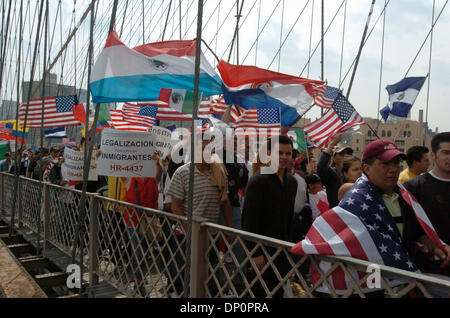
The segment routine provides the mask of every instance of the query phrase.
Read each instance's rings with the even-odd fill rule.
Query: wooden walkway
[[[37,283],[18,260],[15,257],[7,247],[5,243],[0,238],[0,288],[4,297],[9,298],[47,298],[47,296]]]
[[[37,259],[35,256],[38,244],[37,239],[37,234],[25,227],[16,229],[17,234],[13,238],[13,243],[22,243],[23,247],[29,249],[29,256],[17,258],[8,248],[4,241],[0,237],[0,269],[0,290],[3,290],[4,297],[22,298],[39,297],[47,298],[44,287],[40,288],[38,282],[45,286],[46,281],[58,279],[60,283],[65,285],[65,281],[67,277],[66,269],[68,265],[72,264],[71,257],[52,244],[48,244],[47,249],[42,252],[40,266],[43,264],[52,272],[45,277],[42,275],[31,275],[25,266],[27,258],[32,258]],[[98,285],[94,286],[88,286],[86,296],[97,298],[113,298],[117,297],[121,298],[125,296],[107,282],[100,280]],[[87,268],[83,267],[83,284],[87,285],[89,273]],[[63,298],[74,297],[78,297],[78,294],[66,292],[66,295],[58,296]],[[9,220],[0,214],[0,219],[9,224]],[[7,233],[0,234],[3,238],[7,239]],[[42,237],[39,244],[41,249],[43,245]],[[64,285],[61,290],[66,288]]]

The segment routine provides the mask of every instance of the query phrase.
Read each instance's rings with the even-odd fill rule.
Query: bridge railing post
[[[201,221],[204,221],[204,219],[200,220],[194,217],[192,224],[191,248],[191,252],[190,283],[190,297],[195,298],[202,298],[206,297],[206,294],[204,284],[205,280],[206,280],[207,268],[206,258],[207,240],[206,228],[201,225]],[[190,257],[187,254],[186,257]]]
[[[91,205],[90,213],[89,232],[90,230],[89,249],[89,281],[91,287],[99,283],[99,278],[97,273],[99,265],[99,236],[98,222],[99,212],[99,206],[100,202],[96,194],[93,198]]]
[[[23,193],[23,184],[24,180],[20,177],[19,178],[19,182],[18,186],[19,191],[18,198],[19,203],[18,212],[18,226],[21,227],[23,226],[23,200],[24,202]]]
[[[44,243],[43,247],[44,251],[48,249],[49,245],[50,237],[50,215],[51,211],[50,192],[50,188],[48,183],[44,181],[43,186],[44,184],[44,188],[43,217]]]

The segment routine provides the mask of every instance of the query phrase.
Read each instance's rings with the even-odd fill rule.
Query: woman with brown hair
[[[362,174],[362,164],[360,159],[351,155],[349,155],[344,158],[341,172],[343,177],[343,185],[339,188],[338,193],[338,200],[340,201],[348,190],[351,188],[356,181]]]

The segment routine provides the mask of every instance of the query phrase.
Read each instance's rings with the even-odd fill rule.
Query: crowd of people
[[[333,207],[344,207],[351,200],[350,195],[359,181],[367,182],[369,189],[374,188],[380,209],[386,212],[381,218],[397,225],[397,229],[386,230],[406,252],[416,268],[425,273],[450,278],[450,246],[439,247],[426,235],[400,190],[399,182],[409,191],[423,208],[442,242],[450,243],[450,132],[436,134],[431,142],[431,151],[425,147],[415,146],[402,153],[390,140],[376,140],[367,145],[361,158],[353,157],[353,149],[345,144],[340,144],[340,136],[332,139],[327,148],[321,151],[319,158],[315,159],[309,142],[307,151],[294,150],[292,139],[286,136],[279,136],[268,139],[266,144],[269,157],[272,143],[278,143],[278,170],[273,173],[261,173],[262,164],[249,162],[249,142],[239,146],[235,138],[235,149],[224,149],[224,159],[227,152],[233,152],[234,161],[223,163],[216,157],[209,164],[204,160],[194,165],[193,215],[220,224],[277,239],[296,243],[304,239],[314,221]],[[188,209],[189,175],[191,164],[187,157],[183,163],[174,163],[170,154],[163,158],[155,157],[156,167],[156,178],[124,178],[99,176],[99,181],[89,181],[88,191],[101,193],[111,198],[184,216]],[[51,147],[23,153],[20,163],[20,175],[35,179],[40,179],[60,186],[81,188],[81,182],[75,185],[61,176],[64,147]],[[139,285],[137,289],[145,295],[142,273],[148,269],[140,261],[151,246],[146,245],[144,235],[138,230],[140,214],[125,210],[123,217],[115,215],[117,226],[128,233],[128,237],[135,250],[139,250],[131,261],[132,271]],[[263,269],[268,261],[263,250],[259,247],[252,256],[256,269],[251,262],[246,262],[244,271],[250,280],[255,276],[257,270]],[[178,271],[185,259],[179,255],[173,255],[178,263],[169,266],[170,275],[176,276],[173,292],[182,293],[183,277]],[[172,255],[166,249],[182,246],[185,228],[163,228],[163,232],[175,232],[163,252]],[[269,291],[278,285],[279,279],[271,266],[265,268],[263,277]],[[0,164],[0,170],[15,174],[14,154],[8,153]],[[291,265],[281,256],[273,260],[281,276],[289,271]],[[240,242],[234,245],[233,254],[240,264],[245,258],[244,248]],[[266,297],[263,286],[257,282],[252,289],[255,296]],[[248,242],[246,247],[250,252],[255,247],[255,243]],[[235,285],[243,285],[241,276],[237,275]],[[401,172],[401,160],[406,160],[407,168]],[[274,297],[282,297],[284,289],[280,288]],[[202,140],[202,150],[208,145],[209,141]],[[364,211],[375,215],[378,211]],[[376,229],[384,236],[384,229]],[[239,147],[245,147],[245,152],[239,151]],[[211,263],[218,260],[210,256]],[[78,149],[83,149],[83,139]],[[266,252],[271,253],[272,248],[268,247]],[[244,153],[245,158],[238,159]]]

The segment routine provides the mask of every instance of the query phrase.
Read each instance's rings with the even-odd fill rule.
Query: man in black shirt
[[[292,155],[293,148],[291,139],[285,136],[278,136],[270,138],[267,145],[268,149],[267,154],[271,157],[271,144],[279,143],[279,155],[277,159],[275,155],[270,159],[278,161],[278,169],[276,173],[268,174],[258,174],[253,176],[249,181],[246,191],[242,217],[242,228],[246,231],[290,242],[291,224],[293,213],[297,186],[297,182],[291,174],[287,173],[287,167]],[[250,264],[247,274],[247,279],[250,283],[254,277],[256,270],[261,271],[265,265],[267,261],[262,250],[258,249],[252,256],[257,269],[253,268]],[[263,272],[262,276],[270,293],[280,283],[271,265]],[[289,269],[289,264],[282,252],[274,261],[275,266],[282,278]],[[256,297],[265,297],[268,295],[258,280],[253,287],[252,291]],[[282,286],[272,297],[281,297],[284,295]],[[252,242],[247,242],[247,246],[250,252],[256,244]],[[268,253],[271,255],[275,252],[274,248],[266,247]]]
[[[410,180],[404,184],[405,188],[410,191],[422,206],[439,237],[446,243],[450,244],[450,136],[450,132],[445,132],[436,135],[432,140],[431,144],[432,148],[431,157],[435,165],[433,170],[416,177]],[[450,248],[448,244],[443,252],[431,242],[415,219],[406,215],[405,220],[404,240],[407,245],[412,256],[415,251],[415,239],[419,236],[419,242],[425,246],[430,253],[426,254],[419,251],[415,254],[415,262],[421,271],[431,273],[445,275],[450,277]],[[438,256],[441,259],[433,259],[433,254]]]

